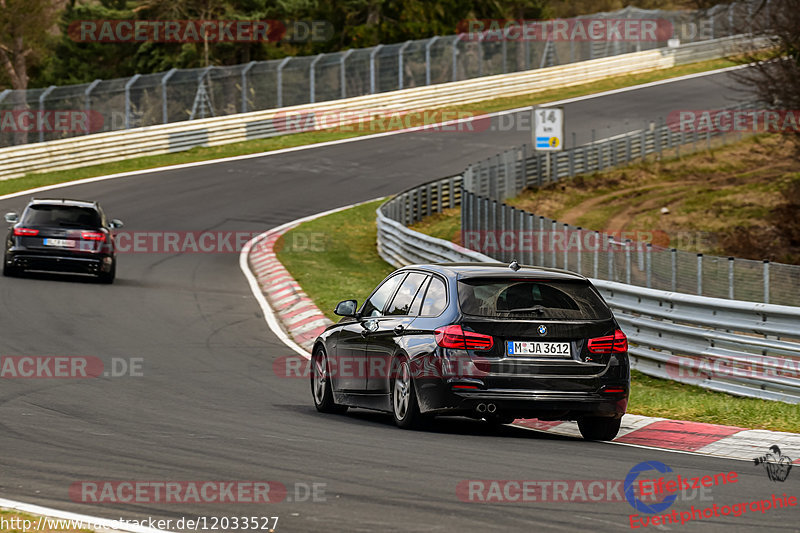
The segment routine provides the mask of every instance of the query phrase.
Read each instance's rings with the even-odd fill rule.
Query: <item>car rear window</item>
[[[100,215],[95,209],[77,206],[59,205],[30,205],[26,211],[22,221],[23,225],[32,225],[47,226],[51,225],[69,227],[99,227],[101,224]]]
[[[582,280],[568,281],[558,280],[508,279],[484,278],[467,278],[458,281],[459,304],[463,313],[469,315],[488,317],[563,319],[601,320],[611,318],[612,314],[607,306],[588,281]]]

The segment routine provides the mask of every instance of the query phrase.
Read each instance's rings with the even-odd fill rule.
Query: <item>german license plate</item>
[[[567,358],[571,357],[571,344],[567,342],[551,342],[529,341],[507,341],[507,355],[512,356],[554,357],[562,357]]]
[[[44,241],[44,245],[49,246],[68,248],[74,248],[76,245],[76,241],[67,239],[45,238]]]

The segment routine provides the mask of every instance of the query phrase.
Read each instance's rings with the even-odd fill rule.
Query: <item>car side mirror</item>
[[[124,225],[122,221],[118,219],[112,219],[109,224],[110,227],[116,229],[116,228],[120,228]]]
[[[8,212],[10,213],[6,213],[4,218],[6,222],[12,224],[16,223],[19,219],[19,215],[17,213],[13,212]]]
[[[355,317],[357,313],[357,300],[345,300],[338,303],[334,311],[334,314],[345,317]]]

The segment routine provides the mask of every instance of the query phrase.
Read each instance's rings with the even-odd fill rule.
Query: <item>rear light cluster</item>
[[[613,335],[589,339],[588,344],[588,349],[590,353],[597,354],[601,354],[622,353],[627,352],[628,348],[627,336],[621,330],[616,329]]]
[[[39,231],[38,229],[34,229],[21,227],[17,227],[19,228],[14,228],[13,233],[14,236],[34,236],[38,235]]]
[[[85,240],[100,241],[105,241],[105,235],[103,232],[81,231],[81,239]]]
[[[444,348],[451,348],[455,349],[484,351],[489,350],[493,347],[493,336],[468,331],[464,331],[460,325],[450,325],[439,328],[434,331],[436,344]]]

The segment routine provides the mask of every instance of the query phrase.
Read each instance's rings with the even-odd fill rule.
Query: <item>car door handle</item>
[[[394,332],[397,335],[401,335],[404,333],[405,329],[403,325],[401,324],[400,324],[396,326],[395,325]]]

